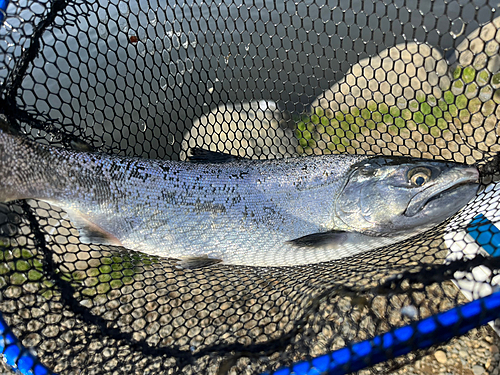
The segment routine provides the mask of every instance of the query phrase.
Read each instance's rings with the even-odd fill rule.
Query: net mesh
[[[495,258],[498,240],[495,222],[498,215],[498,123],[500,95],[500,21],[495,18],[497,2],[473,1],[264,1],[260,0],[196,1],[91,1],[56,0],[52,1],[12,1],[6,9],[0,35],[0,127],[40,142],[70,149],[158,159],[185,160],[189,150],[196,147],[260,159],[331,153],[399,155],[479,163],[483,177],[482,192],[457,215],[431,231],[397,244],[336,261],[297,267],[245,267],[220,264],[196,270],[178,270],[172,260],[150,256],[120,247],[80,244],[78,232],[61,209],[32,199],[0,205],[0,312],[25,347],[33,348],[41,362],[58,373],[108,374],[113,373],[255,373],[271,370],[357,342],[463,303],[467,298],[477,298],[494,291],[500,262]],[[387,371],[424,353],[416,350],[413,354],[370,369],[376,372]]]

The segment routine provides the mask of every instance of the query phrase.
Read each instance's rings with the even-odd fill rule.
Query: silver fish
[[[475,167],[451,162],[395,157],[373,157],[349,155],[331,155],[270,160],[244,160],[222,154],[197,151],[190,162],[160,161],[65,150],[40,144],[0,131],[0,201],[6,202],[19,199],[37,199],[62,208],[79,231],[82,242],[116,245],[154,255],[178,259],[180,267],[195,268],[218,263],[253,266],[294,266],[334,260],[397,242],[433,227],[460,210],[477,193],[479,173]]]

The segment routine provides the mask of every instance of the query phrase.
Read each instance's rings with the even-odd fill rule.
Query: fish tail
[[[13,135],[0,130],[0,202],[7,202],[20,199],[37,198],[37,192],[42,191],[47,188],[47,184],[44,178],[46,174],[43,169],[46,164],[43,157],[42,146],[28,140],[24,138]]]

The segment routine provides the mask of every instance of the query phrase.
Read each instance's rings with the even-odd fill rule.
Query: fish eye
[[[427,168],[423,167],[416,167],[418,168],[411,169],[408,173],[408,179],[411,184],[418,187],[422,186],[430,179],[431,175],[431,170]]]

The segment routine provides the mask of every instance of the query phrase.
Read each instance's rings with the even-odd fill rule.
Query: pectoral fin
[[[73,225],[78,231],[80,235],[80,241],[83,243],[108,245],[119,246],[123,246],[119,239],[110,233],[106,231],[97,225],[86,218],[84,214],[74,210],[66,210],[70,220]]]
[[[183,269],[192,269],[190,270],[206,267],[222,262],[222,260],[218,259],[211,258],[205,257],[187,257],[179,260],[176,265],[176,268]]]
[[[297,247],[306,248],[334,248],[344,243],[348,236],[349,232],[339,231],[332,231],[315,233],[307,235],[286,242]]]

